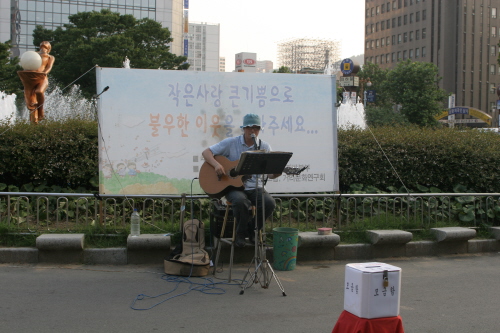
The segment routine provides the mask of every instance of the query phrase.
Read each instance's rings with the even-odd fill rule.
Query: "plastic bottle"
[[[135,207],[134,211],[131,216],[131,236],[139,236],[140,234],[140,216],[136,208]]]

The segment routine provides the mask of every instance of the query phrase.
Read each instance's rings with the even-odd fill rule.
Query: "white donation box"
[[[345,310],[361,318],[367,319],[398,316],[400,307],[401,277],[401,268],[388,264],[376,262],[368,263],[352,263],[346,265],[345,276],[344,305]]]

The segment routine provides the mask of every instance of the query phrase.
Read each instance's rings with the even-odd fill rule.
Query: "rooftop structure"
[[[340,42],[332,40],[313,39],[301,38],[278,43],[278,58],[279,66],[286,66],[293,72],[299,72],[304,68],[319,69],[323,70],[329,62],[333,63],[340,60],[341,47]]]

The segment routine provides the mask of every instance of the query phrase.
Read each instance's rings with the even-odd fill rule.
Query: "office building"
[[[365,0],[365,62],[377,63],[383,69],[394,68],[398,62],[408,59],[434,63],[439,69],[439,75],[442,79],[440,85],[445,90],[456,95],[455,105],[474,108],[495,116],[492,123],[498,125],[495,112],[497,97],[496,88],[500,83],[498,59],[498,48],[500,29],[500,19],[498,15],[500,0]]]
[[[188,42],[188,61],[190,65],[188,70],[193,71],[207,71],[216,72],[220,71],[220,56],[219,52],[220,46],[220,24],[214,24],[190,22],[188,32],[185,36]]]
[[[136,19],[149,18],[161,23],[163,27],[169,28],[173,41],[170,46],[170,52],[179,55],[183,55],[183,14],[184,0],[97,0],[93,1],[71,0],[0,0],[0,42],[12,41],[13,46],[12,51],[13,55],[19,56],[26,51],[34,49],[32,33],[36,25],[41,25],[48,29],[54,29],[69,22],[68,16],[79,12],[98,11],[106,9],[123,14],[132,14]]]
[[[269,60],[257,60],[256,64],[256,68],[257,72],[262,73],[272,73],[273,71],[273,62]]]
[[[221,72],[225,72],[225,57],[220,57],[219,64],[219,71]]]

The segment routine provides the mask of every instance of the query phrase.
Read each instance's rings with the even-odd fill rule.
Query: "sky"
[[[348,1],[332,0],[319,0],[314,3],[307,1],[273,0],[255,0],[251,1],[233,0],[189,0],[189,22],[204,22],[212,24],[220,24],[220,56],[226,57],[226,72],[234,71],[234,57],[236,53],[245,52],[257,53],[257,60],[272,60],[274,68],[279,68],[277,52],[278,43],[297,38],[303,38],[337,40],[341,42],[341,59],[364,53],[364,8],[365,0],[352,0]]]

